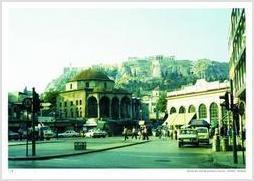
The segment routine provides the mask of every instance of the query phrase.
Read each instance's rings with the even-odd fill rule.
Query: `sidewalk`
[[[224,152],[220,151],[221,152],[213,152],[211,153],[213,158],[213,161],[215,165],[219,165],[226,168],[239,168],[244,169],[246,167],[243,163],[242,151],[238,151],[237,153],[238,159],[238,164],[233,163],[233,152],[231,151]]]
[[[113,149],[140,144],[148,142],[148,141],[130,139],[125,141],[124,142],[122,137],[111,137],[109,138],[104,138],[100,139],[94,138],[81,138],[65,140],[38,142],[40,144],[36,144],[36,156],[32,156],[31,152],[32,148],[31,144],[29,144],[29,149],[28,157],[26,157],[26,144],[23,143],[25,142],[17,143],[11,143],[8,148],[9,156],[8,160],[36,160],[49,159],[70,156],[84,154],[108,150]],[[86,142],[86,150],[74,150],[74,142],[76,142],[79,141]]]

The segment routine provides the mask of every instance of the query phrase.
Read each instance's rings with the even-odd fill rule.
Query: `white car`
[[[93,137],[94,131],[92,128],[90,131],[89,129],[89,131],[85,133],[85,137]]]
[[[179,133],[178,140],[178,147],[181,147],[185,145],[183,144],[193,144],[198,146],[199,144],[199,142],[197,130],[188,128],[186,129],[181,129]]]
[[[75,137],[79,136],[79,133],[78,133],[73,130],[68,130],[63,133],[58,134],[58,137]]]
[[[89,131],[85,133],[85,137],[89,137],[98,138],[103,137],[104,139],[107,135],[107,132],[104,131],[99,129],[93,129],[89,130]]]
[[[203,142],[209,144],[209,131],[207,127],[196,127],[196,129],[198,133],[199,142]]]

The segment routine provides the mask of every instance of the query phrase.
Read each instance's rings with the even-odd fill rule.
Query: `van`
[[[196,127],[197,133],[198,131],[198,136],[199,142],[205,143],[209,144],[209,131],[207,127]]]

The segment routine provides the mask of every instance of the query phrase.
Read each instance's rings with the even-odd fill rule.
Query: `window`
[[[80,111],[80,117],[82,117],[82,111]]]
[[[59,105],[60,109],[62,106],[62,102],[60,102]]]
[[[64,105],[66,108],[67,106],[67,102],[65,100]]]
[[[65,118],[67,118],[67,109],[65,109],[64,112]]]
[[[70,89],[72,89],[72,84],[70,84]]]
[[[77,107],[76,110],[76,116],[79,117],[79,112]]]
[[[89,88],[89,82],[86,82],[86,88]]]
[[[218,115],[218,107],[216,103],[212,103],[210,106],[210,118],[211,126],[213,127],[217,127],[218,125],[218,118],[219,120]]]
[[[194,106],[192,104],[189,108],[189,111],[187,112],[191,113],[195,113],[195,111],[196,111]]]
[[[206,106],[203,104],[202,103],[199,107],[199,117],[200,119],[205,118],[207,118],[207,113]]]
[[[71,106],[73,106],[73,101],[69,102],[71,103]]]
[[[107,83],[105,81],[104,83],[104,87],[106,90],[107,86]]]
[[[182,105],[179,110],[179,113],[185,113],[185,109]]]
[[[82,105],[82,100],[80,100],[80,105]]]
[[[73,118],[73,111],[74,110],[70,109],[70,117]]]
[[[172,107],[170,110],[170,114],[176,113],[176,111],[175,107]]]
[[[78,100],[76,100],[76,105],[78,105]]]

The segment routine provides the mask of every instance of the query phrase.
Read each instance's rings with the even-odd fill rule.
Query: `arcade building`
[[[132,97],[132,93],[128,92],[127,90],[115,88],[115,83],[107,75],[102,72],[92,69],[88,69],[81,72],[71,80],[65,85],[65,90],[60,93],[57,99],[57,111],[58,119],[56,122],[56,126],[60,128],[67,126],[63,123],[74,123],[75,126],[74,129],[79,130],[83,127],[96,126],[101,128],[106,129],[114,134],[119,134],[122,130],[123,126],[132,126],[138,124],[138,120],[140,119],[140,114],[141,104],[139,98]]]

